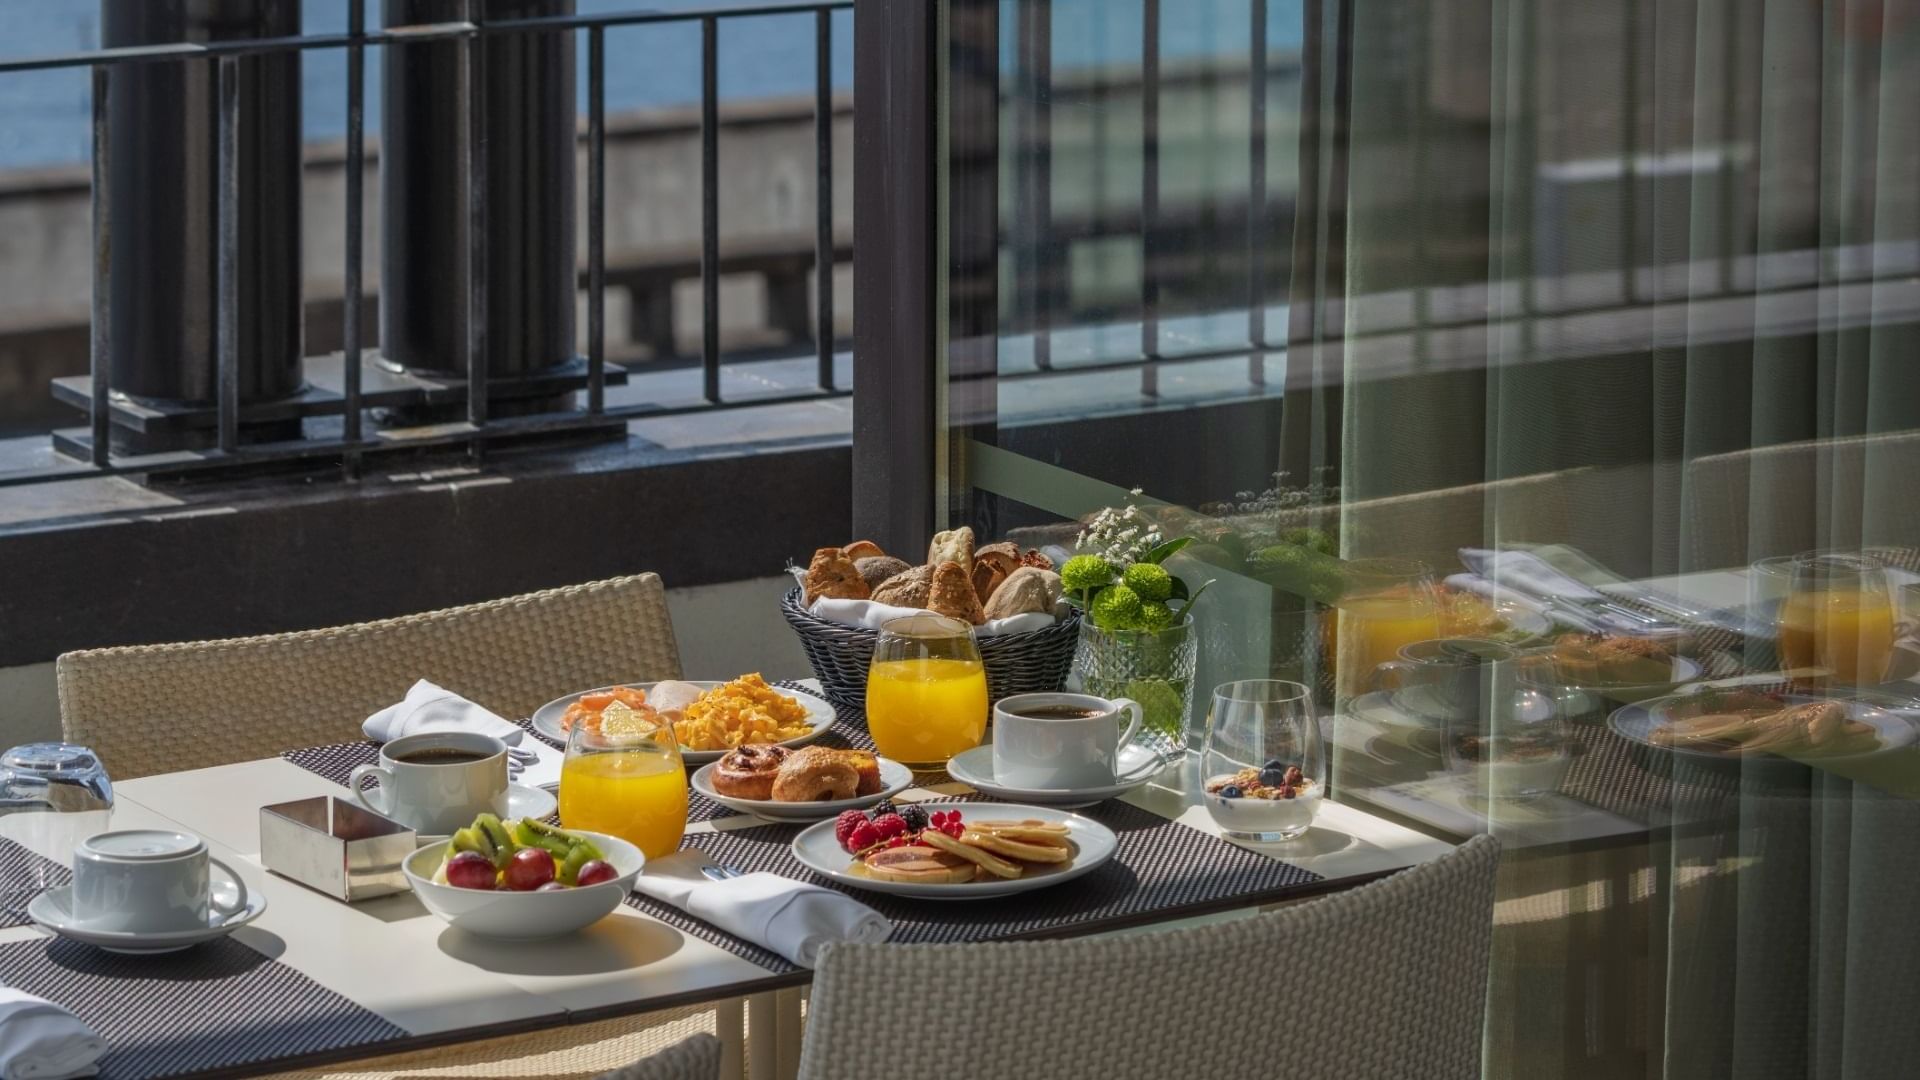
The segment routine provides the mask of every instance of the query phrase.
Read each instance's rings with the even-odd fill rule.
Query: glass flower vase
[[[1174,625],[1161,630],[1106,630],[1096,626],[1089,618],[1081,622],[1070,685],[1085,693],[1108,698],[1123,697],[1139,701],[1145,713],[1138,741],[1163,754],[1174,754],[1198,743],[1200,733],[1194,729],[1192,718],[1193,687],[1199,640],[1190,615]]]

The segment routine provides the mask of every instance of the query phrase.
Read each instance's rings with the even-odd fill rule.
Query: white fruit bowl
[[[450,839],[424,846],[403,862],[403,869],[415,893],[426,908],[456,928],[481,937],[508,940],[534,940],[560,936],[583,929],[612,913],[627,895],[646,861],[643,853],[631,843],[610,835],[574,830],[594,842],[619,874],[616,879],[589,886],[544,892],[490,891],[462,888],[433,881]]]

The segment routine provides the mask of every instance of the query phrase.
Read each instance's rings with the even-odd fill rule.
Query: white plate
[[[871,807],[909,787],[913,781],[913,773],[909,768],[890,759],[877,756],[882,789],[876,793],[843,800],[815,802],[789,802],[750,800],[720,794],[712,787],[712,774],[719,762],[709,763],[696,770],[689,779],[692,787],[701,794],[730,808],[770,820],[794,822],[828,820],[847,810]]]
[[[1027,802],[1063,808],[1082,807],[1119,796],[1150,781],[1159,774],[1165,763],[1150,749],[1137,745],[1123,747],[1118,758],[1124,778],[1111,784],[1073,789],[1033,789],[1000,783],[995,778],[991,744],[973,748],[956,755],[947,764],[947,772],[954,779],[992,797],[1018,802]]]
[[[28,906],[28,915],[37,924],[61,937],[97,947],[109,952],[130,955],[150,955],[176,952],[223,937],[255,920],[267,908],[267,900],[262,890],[249,888],[246,908],[228,917],[212,916],[216,920],[206,928],[155,933],[101,931],[90,929],[74,921],[71,910],[71,886],[58,886],[41,893]]]
[[[1110,829],[1095,820],[1054,807],[997,803],[956,803],[926,802],[914,804],[930,813],[941,810],[960,810],[966,818],[1034,820],[1068,825],[1068,839],[1078,848],[1073,859],[1065,868],[1011,879],[994,878],[955,884],[926,884],[884,881],[849,872],[854,858],[841,847],[834,835],[834,823],[827,820],[803,830],[792,842],[791,849],[797,859],[819,875],[855,888],[890,894],[940,900],[969,900],[1003,896],[1048,887],[1083,876],[1114,857],[1118,840]]]
[[[824,699],[806,692],[777,686],[775,691],[794,699],[807,709],[812,730],[802,736],[783,741],[779,745],[794,747],[810,742],[832,726],[836,719],[833,706]],[[566,695],[543,706],[532,715],[531,722],[536,731],[563,744],[568,740],[560,722],[567,709],[584,694],[607,691],[614,686],[605,686]],[[728,751],[722,750],[690,750],[682,748],[683,759],[691,765],[716,761]],[[702,680],[684,680],[704,690],[724,685],[724,681]],[[652,681],[614,684],[649,691],[657,684]]]
[[[482,937],[510,940],[537,940],[575,932],[612,913],[627,894],[646,861],[643,853],[629,842],[608,835],[582,830],[571,830],[593,840],[619,874],[616,879],[590,886],[545,892],[490,891],[461,888],[432,880],[443,858],[448,840],[425,846],[403,861],[403,869],[416,895],[427,909],[457,929]]]
[[[1763,753],[1739,754],[1704,747],[1659,745],[1651,741],[1652,732],[1668,723],[1671,705],[1696,695],[1682,693],[1620,707],[1609,716],[1609,725],[1623,737],[1657,751],[1669,753],[1701,763],[1714,763],[1736,767],[1792,762],[1810,765],[1861,760],[1914,744],[1920,735],[1911,719],[1899,712],[1866,700],[1843,700],[1851,719],[1871,725],[1878,730],[1881,746],[1860,754],[1832,755],[1781,756]],[[1828,699],[1822,695],[1788,693],[1781,695],[1787,706]]]

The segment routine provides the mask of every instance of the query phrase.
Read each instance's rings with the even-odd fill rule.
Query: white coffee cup
[[[497,738],[472,732],[431,732],[397,738],[382,746],[378,764],[358,766],[350,775],[348,786],[351,798],[371,810],[426,835],[446,835],[468,825],[482,812],[505,814],[509,779],[507,747]],[[374,790],[363,790],[363,783],[370,779],[378,781]]]
[[[1142,723],[1143,709],[1138,703],[1126,698],[1111,699],[1072,693],[1038,693],[1009,696],[994,706],[992,747],[995,782],[1021,788],[1067,790],[1107,786],[1127,778],[1117,774],[1120,749],[1129,744]],[[1123,729],[1118,719],[1123,711],[1131,715]]]
[[[217,914],[221,921],[247,910],[248,891],[241,877],[224,863],[211,857],[203,840],[190,834],[158,828],[102,832],[77,844],[73,857],[70,911],[75,920],[89,929],[104,932],[161,933],[208,929]],[[231,884],[232,900],[213,894],[210,867],[217,867]]]

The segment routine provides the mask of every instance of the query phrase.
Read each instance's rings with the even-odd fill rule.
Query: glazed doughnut
[[[720,759],[713,771],[710,781],[717,792],[732,798],[765,801],[773,797],[772,792],[776,777],[791,753],[787,747],[764,744],[747,744],[729,752]]]
[[[832,801],[854,797],[859,784],[859,771],[841,752],[822,747],[806,747],[792,754],[779,769],[772,783],[771,795],[775,801],[790,802]]]

